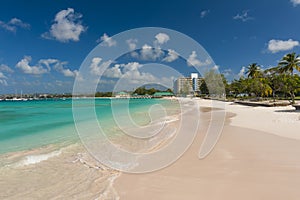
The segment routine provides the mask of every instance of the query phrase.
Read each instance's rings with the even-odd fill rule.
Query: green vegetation
[[[154,88],[147,89],[144,87],[140,87],[136,89],[133,93],[133,94],[142,95],[152,95],[157,92],[168,92],[173,93],[173,92],[170,88],[164,91],[159,90]]]
[[[218,74],[215,69],[212,69],[210,70],[204,74],[204,81],[200,85],[200,90],[203,96],[204,95],[208,95],[208,93],[211,97],[215,97],[220,98],[225,97],[226,91],[229,93],[229,90],[228,83],[224,75],[222,74]]]
[[[300,76],[294,73],[296,70],[300,72],[300,57],[294,53],[291,53],[286,55],[279,61],[278,66],[263,70],[261,68],[257,63],[253,63],[248,66],[246,73],[247,77],[242,77],[238,80],[234,80],[231,84],[224,84],[226,89],[226,93],[228,97],[236,98],[241,97],[245,98],[246,97],[267,98],[272,97],[274,101],[278,98],[285,99],[290,99],[291,103],[294,104],[296,99],[297,101],[300,98],[295,95],[300,93]]]
[[[95,97],[112,97],[112,92],[96,92],[95,95]]]

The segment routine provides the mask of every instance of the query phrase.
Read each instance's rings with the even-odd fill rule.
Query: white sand
[[[171,199],[208,200],[212,199],[216,200],[265,199],[286,199],[293,200],[300,199],[300,161],[299,120],[299,113],[285,112],[285,110],[291,110],[291,107],[275,108],[256,108],[237,105],[230,105],[230,103],[220,104],[216,102],[204,100],[199,100],[200,105],[206,107],[213,105],[220,108],[225,107],[227,112],[231,112],[236,114],[235,116],[229,114],[223,130],[221,138],[209,156],[202,160],[198,159],[197,155],[207,129],[208,124],[201,126],[197,137],[190,149],[174,164],[162,170],[151,173],[138,175],[128,174],[123,174],[115,181],[115,187],[121,199]],[[203,112],[201,118],[210,120],[210,112]],[[275,112],[279,110],[283,112]]]

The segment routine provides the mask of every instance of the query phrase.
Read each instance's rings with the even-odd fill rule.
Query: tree
[[[261,72],[259,64],[258,66],[257,63],[253,63],[251,64],[247,67],[246,75],[247,73],[248,78],[257,78],[261,76]]]
[[[202,81],[201,86],[200,84],[200,88],[201,94],[203,94],[208,95],[209,93],[209,91],[207,85],[205,81]]]
[[[277,69],[279,73],[288,73],[292,75],[294,74],[294,70],[296,69],[296,70],[300,71],[300,58],[298,54],[297,57],[294,51],[293,53],[287,54],[282,58],[278,65],[278,67]]]
[[[146,94],[146,90],[145,87],[140,87],[138,88],[133,92],[139,95],[145,95]]]
[[[274,103],[276,99],[276,92],[280,92],[282,90],[283,84],[283,79],[282,74],[279,74],[277,73],[278,71],[276,67],[274,68],[272,68],[265,70],[265,75],[266,79],[268,79],[269,86],[270,86],[272,90],[272,95]]]
[[[295,74],[296,75],[287,74],[283,74],[282,76],[282,80],[283,84],[282,87],[282,91],[289,94],[291,97],[291,103],[294,104],[295,104],[295,93],[299,92],[300,90],[300,79],[299,75]]]
[[[168,92],[173,93],[172,89],[169,88],[165,91]]]
[[[226,96],[225,85],[227,82],[224,76],[220,75],[215,69],[212,69],[207,72],[206,72],[204,76],[204,80],[209,92],[210,96],[213,97],[223,98]],[[204,84],[202,88],[204,89],[205,85]],[[201,90],[201,85],[200,88]]]

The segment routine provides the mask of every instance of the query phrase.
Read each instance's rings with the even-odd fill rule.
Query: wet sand
[[[98,199],[102,200],[107,199],[118,199],[118,195],[112,186],[113,180],[119,176],[119,172],[107,168],[94,160],[80,144],[74,144],[59,150],[61,153],[53,156],[44,161],[33,163],[34,159],[28,160],[22,160],[0,168],[0,199],[73,199]],[[51,155],[51,153],[41,154],[41,151],[47,151],[44,149],[29,153],[32,155]],[[50,148],[47,152],[58,152]]]

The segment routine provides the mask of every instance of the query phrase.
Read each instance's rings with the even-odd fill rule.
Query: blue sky
[[[23,93],[44,92],[68,92],[72,91],[74,79],[79,76],[79,67],[89,52],[101,42],[112,42],[111,46],[115,46],[111,36],[130,29],[142,27],[161,27],[176,30],[192,38],[202,45],[210,55],[221,72],[225,73],[229,79],[237,78],[244,66],[256,62],[265,68],[276,65],[284,54],[294,51],[299,53],[300,27],[298,21],[300,10],[300,0],[245,0],[241,1],[235,0],[224,1],[220,0],[161,1],[157,0],[148,1],[124,0],[101,1],[63,0],[58,1],[48,0],[39,1],[3,0],[0,4],[0,93],[13,93],[23,91]],[[121,63],[117,63],[122,72],[130,66],[142,65],[145,61],[138,60],[127,62],[123,58]],[[185,62],[177,60],[173,65],[176,69],[180,68],[181,73],[188,74],[190,70]],[[98,88],[103,91],[112,89],[113,79],[108,79]]]

